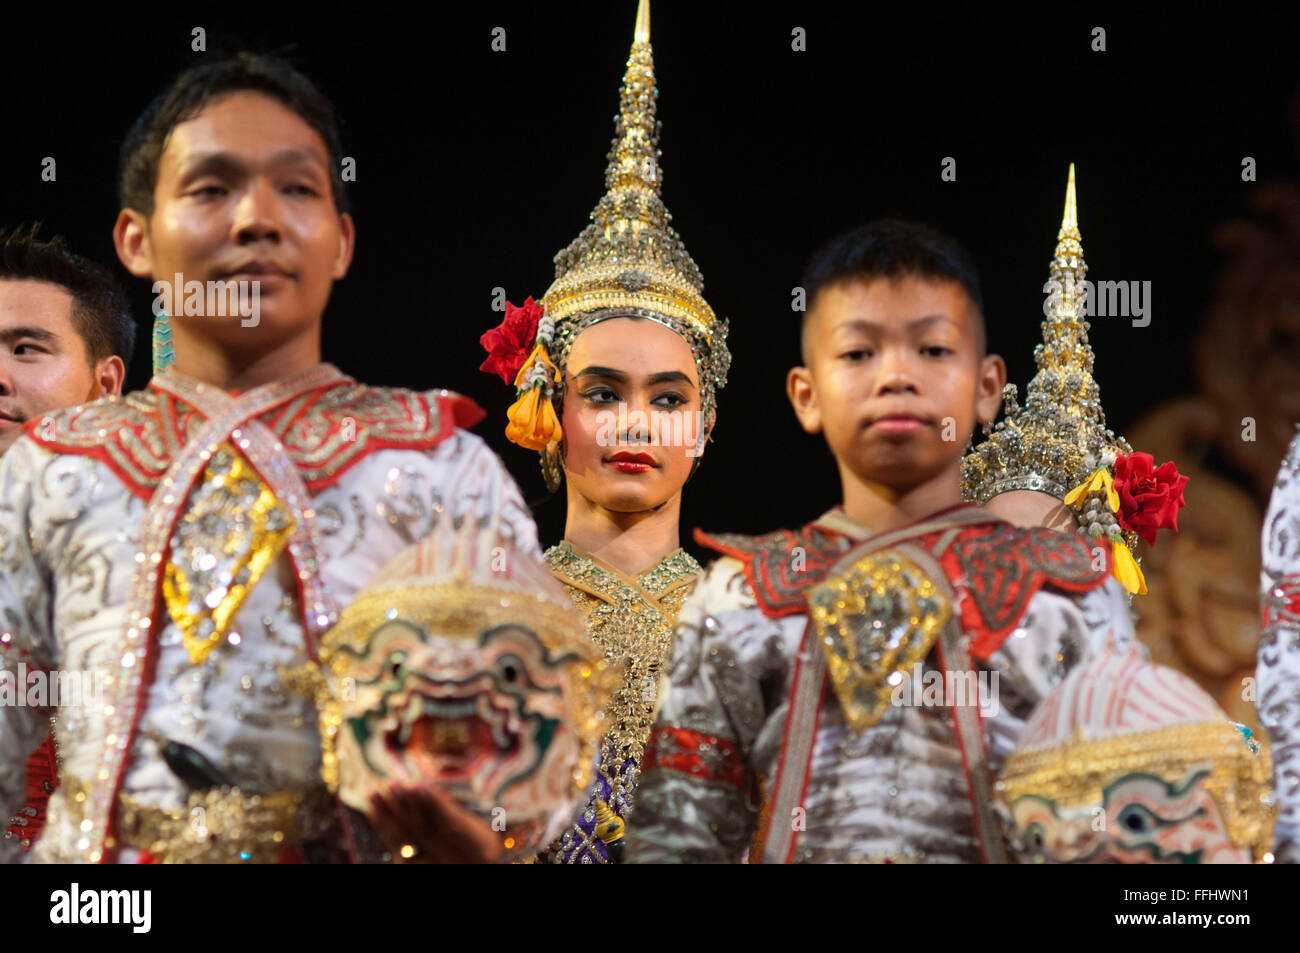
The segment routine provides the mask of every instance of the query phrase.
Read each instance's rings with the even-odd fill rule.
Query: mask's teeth
[[[415,723],[422,714],[424,710],[421,696],[417,694],[412,696],[401,712],[401,719],[404,725],[409,726]]]
[[[405,745],[409,740],[412,727],[419,718],[423,712],[423,703],[419,694],[414,694],[398,712],[400,727],[398,738],[400,744]]]
[[[505,729],[505,714],[493,708],[488,702],[486,696],[480,696],[479,715],[490,727],[494,741],[500,750],[507,750],[510,746],[509,736]]]
[[[439,699],[423,696],[423,713],[433,717],[446,718],[466,718],[474,715],[476,711],[476,701],[472,698],[459,700],[455,699]]]

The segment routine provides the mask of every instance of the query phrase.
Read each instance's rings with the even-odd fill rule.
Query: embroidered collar
[[[314,492],[332,484],[350,467],[378,449],[432,449],[458,427],[473,426],[483,415],[475,403],[450,391],[419,392],[363,385],[326,363],[306,371],[235,395],[181,374],[171,368],[155,376],[145,390],[52,413],[29,421],[24,432],[39,444],[54,451],[93,457],[112,469],[133,494],[148,500],[173,460],[203,423],[222,414],[232,419],[256,419],[269,429],[298,470],[307,490]]]
[[[1045,584],[1067,592],[1082,592],[1103,584],[1109,569],[1109,552],[1103,550],[1100,561],[1084,536],[1038,528],[1018,528],[971,504],[959,504],[887,533],[873,534],[836,508],[804,527],[756,536],[695,532],[698,542],[740,561],[762,612],[772,618],[807,613],[807,590],[821,582],[850,550],[870,540],[883,544],[886,538],[936,549],[952,579],[968,590],[973,599],[962,601],[963,624],[986,637],[977,638],[972,653],[982,658],[992,651],[1017,623],[1033,594]]]
[[[609,604],[617,604],[620,591],[633,590],[649,604],[659,607],[661,599],[667,594],[694,581],[702,571],[702,567],[690,554],[679,548],[652,566],[633,576],[628,576],[616,568],[575,546],[566,539],[545,552],[545,561],[559,580]]]

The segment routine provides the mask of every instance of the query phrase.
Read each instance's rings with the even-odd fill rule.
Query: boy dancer
[[[844,502],[802,529],[754,537],[697,534],[700,541],[722,552],[680,614],[672,664],[643,770],[637,821],[628,834],[630,860],[737,861],[744,855],[770,862],[998,862],[1006,853],[992,808],[991,780],[1032,707],[1074,662],[1105,642],[1132,638],[1123,593],[1109,577],[1109,553],[1079,538],[1040,528],[1019,529],[961,500],[961,458],[976,423],[994,419],[1005,381],[1004,362],[986,352],[978,279],[957,243],[924,227],[885,221],[841,237],[814,257],[804,282],[809,304],[802,331],[803,365],[789,372],[786,390],[804,429],[825,434],[840,471]]]
[[[58,721],[64,776],[33,854],[42,861],[271,861],[317,856],[316,843],[337,843],[333,807],[323,795],[314,703],[295,693],[292,672],[312,659],[320,637],[377,566],[440,523],[499,521],[518,546],[538,556],[535,528],[513,482],[482,441],[460,430],[482,413],[455,394],[366,387],[320,361],[320,322],[333,283],[349,269],[355,236],[339,180],[340,148],[331,106],[305,77],[278,61],[247,54],[189,69],[153,103],[123,144],[122,207],[113,235],[120,257],[131,273],[172,283],[175,363],[139,394],[34,418],[0,465],[0,602],[2,660],[78,676],[103,702],[74,708]],[[40,712],[12,705],[0,711],[0,794],[16,801],[23,760],[44,734]],[[437,829],[413,833],[403,857],[437,850]],[[256,307],[231,313],[229,288]],[[191,280],[209,293],[189,295]]]

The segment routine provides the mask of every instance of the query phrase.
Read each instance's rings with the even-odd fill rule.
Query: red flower
[[[1154,458],[1149,453],[1136,452],[1116,457],[1114,468],[1114,485],[1120,499],[1120,508],[1117,514],[1120,525],[1126,530],[1136,531],[1148,543],[1154,543],[1157,529],[1171,528],[1177,531],[1177,512],[1184,504],[1183,489],[1189,478],[1179,474],[1173,462],[1167,462],[1153,469]]]
[[[537,326],[543,315],[543,309],[529,296],[521,307],[516,307],[507,302],[504,320],[499,326],[484,333],[479,341],[489,353],[479,370],[498,374],[506,384],[512,384],[534,346]]]

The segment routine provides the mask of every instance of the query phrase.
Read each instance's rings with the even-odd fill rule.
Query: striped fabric
[[[1076,737],[1092,741],[1116,735],[1155,730],[1181,724],[1197,724],[1223,720],[1226,716],[1207,693],[1181,673],[1145,660],[1136,652],[1105,652],[1090,663],[1076,668],[1033,714],[1017,744],[1022,750],[1058,745]]]

